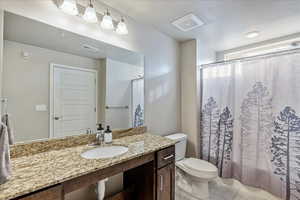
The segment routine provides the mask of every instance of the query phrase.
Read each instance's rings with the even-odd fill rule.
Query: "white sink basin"
[[[100,147],[92,149],[82,153],[81,155],[83,158],[90,159],[99,159],[112,158],[123,154],[127,152],[128,150],[128,148],[124,146],[103,146],[105,147]]]

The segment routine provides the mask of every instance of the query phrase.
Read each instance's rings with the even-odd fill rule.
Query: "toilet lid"
[[[187,173],[193,176],[195,176],[199,178],[208,179],[212,179],[217,177],[218,175],[217,173],[218,171],[217,167],[210,163],[206,161],[194,158],[187,158],[175,164],[178,166],[178,167]]]

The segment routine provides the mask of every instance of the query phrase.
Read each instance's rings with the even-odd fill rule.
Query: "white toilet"
[[[187,141],[187,135],[182,133],[178,133],[166,136],[166,138],[174,140],[177,142],[175,145],[176,169],[177,167],[190,177],[187,178],[183,176],[176,176],[181,179],[176,180],[176,184],[177,188],[181,189],[182,191],[192,195],[198,199],[209,199],[209,194],[208,183],[218,177],[218,171],[217,167],[210,163],[206,161],[200,159],[192,158],[185,158]]]

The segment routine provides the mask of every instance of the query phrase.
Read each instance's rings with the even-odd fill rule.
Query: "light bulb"
[[[112,17],[111,17],[109,12],[107,11],[104,15],[102,19],[101,26],[103,29],[111,30],[114,29],[113,21]]]
[[[259,36],[260,33],[257,31],[253,31],[248,33],[245,35],[247,38],[254,38],[258,36]]]
[[[64,0],[62,4],[60,5],[60,9],[64,12],[70,15],[78,15],[78,10],[76,2],[76,0]]]
[[[96,11],[92,4],[90,4],[85,10],[85,12],[83,16],[82,16],[84,20],[90,23],[97,23],[98,21]]]
[[[125,20],[122,18],[120,22],[118,24],[116,29],[116,33],[121,35],[125,35],[128,34],[128,30],[126,24],[125,25]]]

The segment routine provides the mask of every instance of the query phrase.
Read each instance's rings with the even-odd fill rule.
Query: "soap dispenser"
[[[103,128],[101,123],[99,123],[97,128],[96,135],[97,144],[100,145],[101,145],[104,140],[104,128]]]
[[[112,131],[110,130],[110,126],[107,126],[107,128],[105,132],[104,133],[104,141],[107,145],[108,144],[112,143]]]

